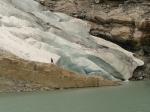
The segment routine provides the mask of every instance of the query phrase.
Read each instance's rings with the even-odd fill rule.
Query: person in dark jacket
[[[51,58],[51,64],[54,64],[53,58]]]

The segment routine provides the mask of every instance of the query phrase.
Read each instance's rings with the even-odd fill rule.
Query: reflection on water
[[[122,85],[124,86],[114,87],[97,88],[81,89],[74,90],[56,91],[52,92],[32,93],[2,94],[0,96],[0,112],[150,112],[150,81],[142,81],[140,82],[134,82],[127,84]]]

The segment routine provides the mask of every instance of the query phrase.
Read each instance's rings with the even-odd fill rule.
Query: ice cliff
[[[55,64],[59,66],[68,70],[73,71],[85,75],[100,75],[108,79],[121,79],[128,80],[132,75],[134,70],[139,66],[144,65],[143,61],[140,60],[134,57],[133,54],[110,42],[103,39],[92,36],[89,34],[90,26],[87,22],[68,16],[62,13],[56,12],[51,12],[47,10],[37,2],[33,0],[0,0],[0,48],[7,51],[12,53],[24,59],[34,61],[42,62],[46,63],[50,63],[50,59],[53,58]]]

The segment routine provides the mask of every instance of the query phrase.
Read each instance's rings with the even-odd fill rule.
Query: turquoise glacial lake
[[[140,81],[136,82],[129,82],[128,84],[124,84],[120,86],[114,87],[91,88],[84,89],[64,90],[47,92],[29,93],[1,93],[0,96],[0,112],[150,112],[150,81]]]

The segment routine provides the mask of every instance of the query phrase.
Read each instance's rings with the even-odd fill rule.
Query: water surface
[[[0,94],[0,112],[150,112],[150,81],[142,81],[140,82],[131,82],[122,86],[116,87],[91,88],[87,89],[66,90],[60,91],[49,92],[31,93],[22,93]]]

